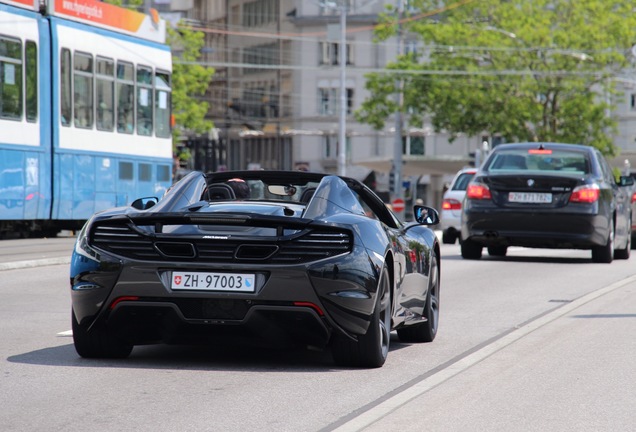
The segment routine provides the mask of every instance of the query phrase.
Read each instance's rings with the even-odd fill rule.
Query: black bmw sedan
[[[464,259],[480,259],[485,246],[490,256],[506,256],[508,246],[539,248],[588,249],[592,251],[592,261],[600,263],[610,263],[614,259],[629,259],[631,246],[631,215],[629,186],[633,184],[633,177],[620,177],[618,181],[611,167],[601,153],[594,147],[581,145],[554,143],[518,143],[497,146],[490,154],[468,187],[462,213],[462,235],[461,254]]]

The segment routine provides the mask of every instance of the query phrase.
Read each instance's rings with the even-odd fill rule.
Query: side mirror
[[[426,225],[435,225],[439,224],[440,220],[439,213],[433,208],[425,206],[420,205],[416,205],[413,212],[415,219],[419,224]]]
[[[158,203],[158,198],[154,197],[143,197],[145,198],[140,198],[134,201],[131,205],[134,208],[140,210],[146,210],[152,207]]]
[[[634,178],[631,176],[621,176],[619,181],[619,185],[622,186],[630,186],[634,185]]]

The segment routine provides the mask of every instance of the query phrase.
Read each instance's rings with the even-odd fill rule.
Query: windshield
[[[202,199],[210,201],[229,200],[252,200],[281,201],[301,203],[307,203],[318,185],[318,182],[306,182],[297,184],[293,184],[288,182],[283,183],[279,182],[269,184],[262,180],[236,178],[232,178],[225,181],[212,183],[207,186],[203,193]]]

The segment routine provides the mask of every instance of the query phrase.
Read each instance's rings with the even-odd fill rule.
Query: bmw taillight
[[[445,210],[461,210],[462,204],[461,206],[461,202],[455,199],[444,199],[442,205],[442,209]]]
[[[596,184],[592,184],[590,185],[582,185],[577,187],[573,190],[569,200],[570,202],[585,203],[592,203],[596,202],[599,198],[600,194],[600,187]]]
[[[489,189],[485,184],[481,183],[470,183],[467,189],[466,195],[468,199],[483,200],[492,199],[491,193]]]

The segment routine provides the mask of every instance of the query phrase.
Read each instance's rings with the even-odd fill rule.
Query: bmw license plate
[[[519,203],[532,203],[547,204],[552,203],[552,193],[538,193],[516,192],[510,192],[508,198],[508,202]]]
[[[174,290],[203,290],[233,292],[255,292],[255,274],[220,273],[200,272],[172,272],[172,273],[170,288]]]

